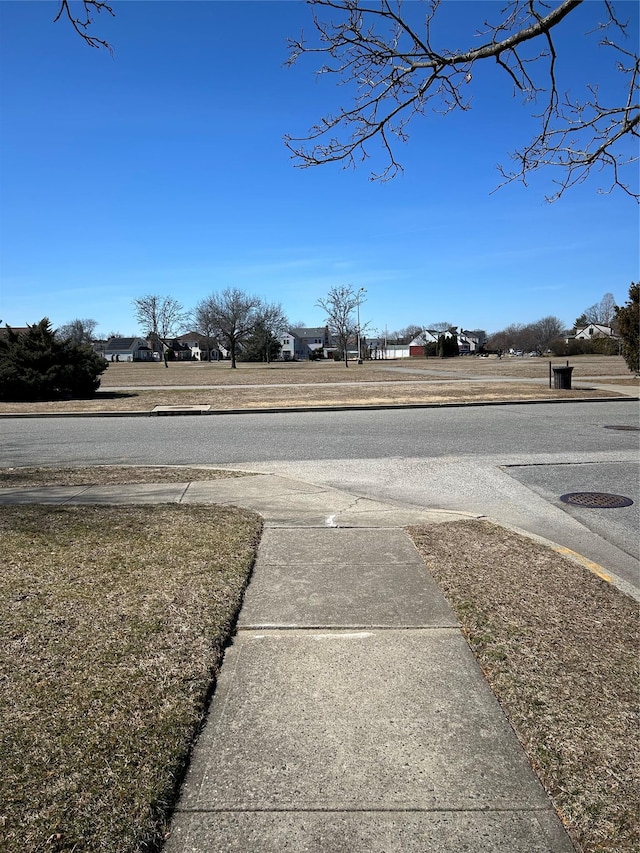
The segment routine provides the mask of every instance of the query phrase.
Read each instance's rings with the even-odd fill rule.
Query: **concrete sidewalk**
[[[572,846],[457,626],[457,621],[406,533],[397,528],[324,528],[266,528],[232,647],[227,651],[206,727],[197,745],[174,818],[166,853],[193,851],[316,851],[320,853],[373,853],[385,851],[509,851],[572,851]]]
[[[407,525],[478,517],[472,514],[445,510],[423,510],[397,503],[385,502],[359,497],[337,489],[270,474],[254,474],[235,478],[178,483],[78,486],[15,487],[0,489],[0,505],[33,503],[53,505],[104,504],[111,505],[181,503],[232,505],[256,511],[264,517],[266,527],[278,526],[314,528],[351,527],[384,527],[401,528]]]
[[[407,535],[401,529],[281,528],[266,529],[233,644],[227,651],[206,727],[197,745],[174,818],[166,853],[193,851],[316,851],[320,853],[371,853],[395,851],[497,851],[525,853],[574,850],[457,626],[457,622]]]
[[[67,487],[1,490],[0,503],[80,503],[185,502],[234,504],[259,511],[265,517],[265,529],[233,642],[227,650],[206,724],[196,745],[164,853],[313,851],[317,853],[383,853],[414,851],[493,853],[568,853],[574,849],[459,629],[458,623],[402,526],[411,523],[444,521],[467,516],[452,512],[424,511],[357,498],[340,491],[267,475],[235,479],[156,486]]]

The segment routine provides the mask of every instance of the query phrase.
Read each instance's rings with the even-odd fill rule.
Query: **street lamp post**
[[[366,293],[366,289],[362,287],[358,290],[357,297],[357,315],[358,337],[358,360],[357,362],[360,366],[362,363],[361,340],[360,317],[360,304],[361,294]]]

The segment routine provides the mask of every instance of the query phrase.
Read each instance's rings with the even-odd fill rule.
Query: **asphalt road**
[[[0,420],[0,465],[169,464],[203,464],[273,472],[343,489],[356,494],[415,505],[461,510],[487,516],[554,541],[596,562],[640,590],[638,554],[639,505],[638,482],[638,400],[609,402],[451,407],[428,409],[228,415],[155,418],[49,418]],[[560,495],[572,491],[603,491],[629,496],[635,504],[623,509],[593,510],[568,507],[559,500]],[[636,427],[624,430],[605,427]]]

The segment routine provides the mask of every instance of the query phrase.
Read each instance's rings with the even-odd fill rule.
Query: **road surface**
[[[174,417],[1,419],[0,465],[172,464],[222,466],[277,473],[346,490],[355,494],[419,506],[461,510],[485,516],[549,539],[583,555],[639,590],[638,531],[640,524],[638,482],[638,400],[607,402],[500,405],[387,410]],[[621,494],[634,500],[633,506],[617,509],[588,509],[567,506],[559,496],[576,490]]]

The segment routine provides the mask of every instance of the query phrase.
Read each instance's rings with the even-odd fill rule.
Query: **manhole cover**
[[[635,426],[631,425],[607,425],[603,428],[622,431],[640,431],[640,427]]]
[[[575,493],[568,493],[559,497],[562,502],[578,506],[590,508],[619,508],[629,506],[633,504],[633,500],[627,497],[620,495],[596,492],[577,492]]]

